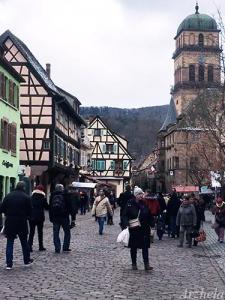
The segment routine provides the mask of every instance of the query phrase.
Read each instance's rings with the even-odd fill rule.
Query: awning
[[[72,183],[71,185],[76,188],[86,188],[93,189],[95,188],[97,184],[96,183],[82,182],[72,182]]]
[[[176,189],[176,192],[180,193],[184,193],[193,192],[191,193],[195,192],[199,192],[199,187],[197,186],[174,186],[172,187]]]

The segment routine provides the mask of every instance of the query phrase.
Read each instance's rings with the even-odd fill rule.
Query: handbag
[[[196,241],[200,242],[204,242],[206,239],[206,233],[203,228],[199,231],[199,235],[196,239]]]
[[[137,218],[129,220],[129,228],[132,228],[141,227],[140,221],[139,220],[140,210],[139,210]]]
[[[128,247],[129,241],[130,236],[128,228],[125,229],[121,232],[120,233],[117,238],[117,243],[120,243],[127,247]]]

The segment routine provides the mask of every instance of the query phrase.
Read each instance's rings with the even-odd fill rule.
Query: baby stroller
[[[157,219],[156,227],[157,231],[157,235],[160,241],[161,240],[162,240],[163,235],[165,231],[166,216],[166,212],[165,214],[164,212],[160,214]]]

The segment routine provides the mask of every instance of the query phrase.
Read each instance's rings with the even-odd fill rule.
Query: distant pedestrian
[[[97,219],[99,226],[99,234],[102,235],[103,233],[104,228],[104,224],[106,220],[108,212],[112,217],[113,213],[109,200],[106,196],[106,194],[105,190],[101,189],[99,192],[99,196],[95,199],[92,209],[92,216],[95,216]]]
[[[80,196],[78,191],[77,188],[72,185],[68,187],[67,195],[69,200],[69,203],[71,203],[72,209],[74,213],[74,226],[76,226],[76,217],[78,213],[80,206]]]
[[[192,244],[192,238],[191,236],[194,226],[196,226],[197,221],[196,212],[194,207],[190,202],[189,197],[184,197],[184,199],[179,209],[176,220],[176,225],[180,227],[180,242],[178,246],[179,247],[183,247],[185,232],[186,232],[187,241],[188,243],[188,247],[191,248]]]
[[[2,204],[0,208],[0,213],[4,213],[5,217],[6,217],[5,222],[5,226],[4,233],[7,239],[6,252],[6,269],[12,269],[13,265],[13,251],[14,241],[18,235],[20,240],[22,248],[24,264],[27,266],[31,265],[33,263],[33,259],[30,258],[30,253],[29,246],[27,241],[28,231],[28,220],[31,215],[32,208],[31,204],[31,200],[29,196],[25,192],[25,182],[18,182],[15,190],[7,195],[3,200]]]
[[[63,251],[67,252],[71,251],[70,246],[70,241],[71,237],[70,228],[75,226],[75,210],[71,202],[71,200],[67,193],[65,193],[63,184],[56,184],[55,190],[52,194],[50,198],[50,208],[49,212],[50,220],[53,224],[53,240],[55,248],[55,253],[60,253],[61,249],[61,243],[59,235],[60,229],[62,226],[64,233]],[[70,224],[70,214],[72,219]]]
[[[44,188],[42,185],[38,185],[34,190],[32,194],[31,200],[32,206],[32,212],[31,216],[29,220],[30,232],[28,240],[28,243],[30,248],[30,252],[33,252],[33,241],[35,233],[35,228],[37,227],[38,232],[39,250],[40,251],[45,251],[46,249],[43,244],[43,227],[45,218],[45,214],[44,210],[49,208],[49,206],[47,202],[46,196],[44,192]]]
[[[215,216],[215,223],[213,224],[213,228],[214,228],[216,233],[218,237],[218,241],[221,243],[225,242],[224,241],[225,225],[225,203],[220,195],[216,200],[216,204],[214,208],[213,207],[212,212]]]
[[[177,195],[176,191],[174,188],[173,191],[168,202],[167,206],[167,210],[169,225],[168,235],[175,239],[176,234],[178,238],[179,235],[179,228],[177,228],[176,223],[176,219],[179,208],[181,204],[181,202]]]
[[[159,201],[160,210],[160,214],[162,214],[167,208],[166,202],[164,198],[162,193],[160,191],[157,195],[158,203]]]
[[[150,247],[150,228],[154,223],[153,218],[148,207],[147,206],[144,200],[144,193],[141,188],[135,186],[134,193],[135,198],[131,198],[128,202],[125,211],[124,215],[127,221],[127,225],[129,229],[130,237],[128,247],[130,248],[130,252],[132,264],[132,269],[137,271],[137,249],[142,249],[142,253],[145,269],[146,271],[154,269],[149,265],[149,255],[148,250]]]
[[[114,225],[113,219],[114,211],[116,207],[116,199],[113,191],[112,190],[109,194],[109,200],[113,213],[113,215],[110,215],[108,212],[107,220],[107,224],[110,225]]]
[[[81,215],[85,215],[86,213],[88,202],[88,196],[86,192],[85,191],[81,191],[80,194],[80,207]]]
[[[117,202],[120,208],[120,225],[122,230],[126,228],[126,226],[124,218],[124,212],[128,202],[130,199],[134,198],[134,195],[132,194],[131,187],[130,185],[126,185],[125,190],[125,192],[121,193],[119,197]]]
[[[194,194],[191,194],[190,202],[194,205],[196,213],[197,221],[196,220],[196,225],[193,229],[193,235],[192,233],[193,241],[193,245],[196,246],[198,245],[198,241],[197,239],[199,235],[201,226],[205,220],[204,209],[204,204],[200,199],[196,198]]]

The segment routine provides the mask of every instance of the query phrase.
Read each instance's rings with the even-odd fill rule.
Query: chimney
[[[46,71],[49,78],[50,78],[50,77],[51,73],[50,75],[51,71],[51,64],[50,63],[46,63]]]

